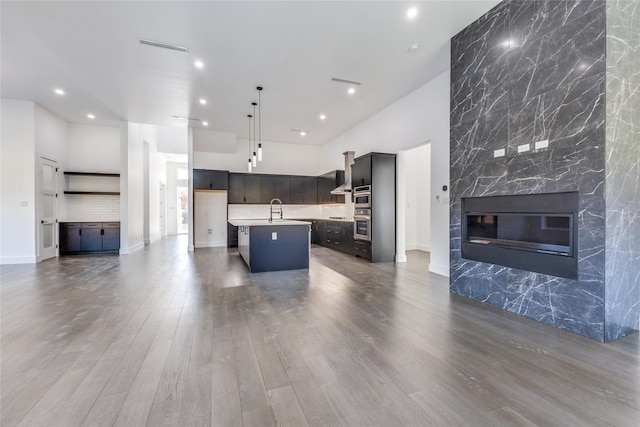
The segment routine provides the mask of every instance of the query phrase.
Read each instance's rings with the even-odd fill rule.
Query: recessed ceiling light
[[[319,116],[320,120],[324,120],[326,119],[326,115],[324,114],[322,114]]]
[[[200,69],[204,68],[204,64],[201,60],[197,60],[193,62],[195,67]]]
[[[208,104],[207,103],[206,99],[202,98],[199,100],[200,104],[204,105]]]
[[[87,117],[90,119],[94,119],[97,117],[93,114],[89,113],[88,115],[87,113]]]
[[[349,92],[347,93],[351,95],[355,94],[356,91],[355,88],[351,87],[352,88],[349,88],[347,92]]]
[[[303,136],[307,135],[306,134],[306,132],[304,131],[300,131],[300,135]]]
[[[420,46],[418,43],[413,43],[415,44],[410,45],[408,49],[409,54],[410,53],[413,53],[419,50]]]
[[[202,123],[203,126],[208,126],[208,122],[204,121]]]
[[[408,19],[413,19],[417,16],[418,12],[418,9],[414,7],[413,7],[409,9],[408,10],[406,15]]]
[[[54,92],[58,95],[63,95],[65,94],[64,90],[60,89],[61,88],[57,88],[53,90],[55,91]]]

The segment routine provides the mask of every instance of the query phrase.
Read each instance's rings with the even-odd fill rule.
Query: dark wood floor
[[[313,248],[310,270],[249,275],[237,252],[206,248],[187,254],[184,237],[171,237],[130,256],[69,256],[29,266],[2,266],[1,426],[44,426],[195,426],[199,425],[260,426],[272,425],[417,426],[439,425],[640,426],[640,345],[638,334],[605,345],[449,294],[447,279],[428,272],[428,254],[409,251],[407,264],[371,264],[322,248]]]

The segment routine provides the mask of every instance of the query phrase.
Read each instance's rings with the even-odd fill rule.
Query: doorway
[[[431,214],[430,197],[431,180],[430,176],[431,152],[431,144],[428,143],[406,151],[405,163],[406,171],[405,175],[406,191],[405,224],[405,250],[418,250],[426,252],[430,252],[430,232]]]
[[[38,261],[42,261],[56,256],[57,242],[57,173],[57,162],[45,157],[40,157],[38,164],[38,186],[39,190],[38,199],[38,253]]]

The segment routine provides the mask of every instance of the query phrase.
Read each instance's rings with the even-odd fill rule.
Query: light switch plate
[[[519,146],[518,147],[518,153],[528,152],[530,149],[530,145],[528,144],[524,144]]]
[[[272,232],[272,240],[277,240],[277,232]]]
[[[504,148],[502,149],[494,150],[494,158],[500,157],[504,157],[505,155],[505,150]]]
[[[542,140],[544,141],[539,141],[535,142],[535,149],[538,150],[546,148],[548,148],[549,142],[548,140]]]

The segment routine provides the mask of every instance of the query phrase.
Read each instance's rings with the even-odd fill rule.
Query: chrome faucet
[[[279,203],[280,207],[279,208],[279,212],[277,209],[275,212],[280,214],[280,219],[284,218],[283,217],[283,212],[282,203],[280,199],[278,198],[272,198],[270,202],[270,215],[269,222],[273,222],[273,215],[274,211],[273,204],[275,202]]]

